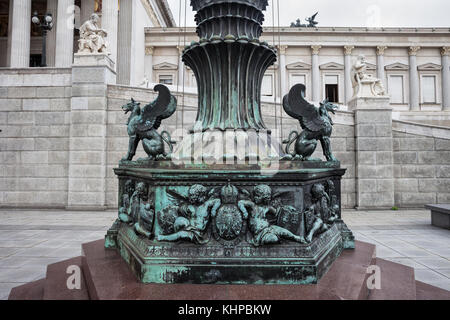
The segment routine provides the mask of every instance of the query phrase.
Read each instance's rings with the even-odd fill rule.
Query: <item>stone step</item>
[[[410,267],[389,261],[380,258],[376,258],[376,264],[380,269],[381,283],[380,281],[381,289],[370,289],[369,300],[416,300],[416,286],[414,269]]]
[[[142,284],[138,281],[125,262],[115,250],[104,250],[104,239],[94,242],[83,244],[83,257],[82,262],[83,270],[90,297],[94,299],[106,300],[124,299],[136,300],[265,300],[269,299],[286,300],[302,300],[325,299],[331,300],[352,299],[367,299],[368,291],[366,284],[368,266],[374,263],[375,255],[375,246],[367,243],[356,242],[356,250],[346,250],[334,263],[327,274],[322,279],[318,285],[269,285],[265,286],[251,285],[197,285],[189,284],[167,285]]]
[[[48,265],[47,269],[44,293],[43,300],[89,300],[89,296],[83,274],[82,269],[82,258],[81,256]],[[80,289],[69,289],[67,285],[68,278],[74,273],[67,274],[67,270],[69,266],[74,266],[80,268]]]
[[[416,281],[416,296],[417,300],[450,300],[450,291],[445,290],[425,283],[418,281]]]
[[[43,300],[44,292],[44,288],[46,279],[42,279],[32,282],[16,287],[12,289],[9,295],[8,300]]]

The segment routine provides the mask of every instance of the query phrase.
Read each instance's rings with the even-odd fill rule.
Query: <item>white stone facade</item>
[[[450,28],[389,28],[377,29],[355,28],[320,28],[281,28],[279,34],[277,28],[265,28],[262,39],[279,49],[279,58],[277,64],[268,71],[263,86],[263,96],[279,100],[295,83],[302,82],[307,86],[307,98],[311,100],[322,100],[331,95],[327,90],[336,93],[336,102],[346,106],[353,95],[351,76],[351,68],[359,55],[364,55],[368,63],[368,72],[375,77],[381,79],[391,98],[391,105],[395,111],[450,111],[450,68],[449,63],[450,47]],[[171,82],[175,85],[195,88],[195,79],[191,70],[180,70],[178,47],[199,40],[193,28],[188,28],[186,36],[177,29],[146,28],[146,45],[145,76],[152,82]]]
[[[25,32],[14,32],[15,38],[0,39],[5,50],[0,55],[4,68],[0,68],[0,198],[0,207],[112,208],[117,206],[118,183],[113,170],[127,151],[128,141],[126,126],[127,117],[121,109],[132,97],[143,104],[155,99],[155,93],[148,89],[158,82],[166,83],[177,97],[179,104],[176,114],[164,122],[161,130],[167,130],[178,143],[195,122],[197,106],[196,81],[192,71],[182,66],[180,54],[185,44],[197,39],[193,28],[188,28],[185,39],[178,28],[166,28],[175,22],[161,5],[164,1],[142,0],[122,0],[120,14],[115,1],[102,1],[102,25],[112,36],[108,38],[111,55],[87,55],[73,63],[73,30],[67,29],[48,33],[48,68],[27,68],[25,57],[39,50],[39,41]],[[342,109],[334,116],[333,152],[347,170],[342,183],[342,204],[344,208],[420,207],[428,203],[449,203],[450,196],[450,29],[415,29],[315,28],[311,29],[281,28],[279,43],[277,30],[265,28],[264,39],[279,48],[278,64],[269,69],[264,80],[262,111],[265,123],[272,131],[275,139],[286,138],[292,130],[300,130],[299,123],[285,114],[279,100],[295,83],[302,82],[307,85],[307,99],[320,100],[333,94]],[[357,57],[362,54],[367,58],[367,72],[382,81],[390,96],[380,100],[363,98],[353,100],[352,67]],[[29,0],[15,0],[10,12],[22,16],[13,23],[26,26],[24,11],[29,12]],[[58,17],[68,14],[60,6],[71,1],[48,0],[48,9]],[[82,0],[81,15],[88,17],[96,7],[97,0]],[[145,156],[140,146],[136,158]],[[321,157],[320,146],[314,156]]]

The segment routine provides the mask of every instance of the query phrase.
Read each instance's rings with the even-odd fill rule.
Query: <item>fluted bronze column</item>
[[[194,42],[183,51],[183,62],[192,69],[196,77],[198,88],[198,110],[196,131],[221,130],[254,130],[258,131],[266,129],[261,112],[261,85],[265,71],[276,62],[276,50],[265,42],[259,41],[262,31],[262,24],[264,20],[263,12],[267,6],[267,0],[237,0],[233,1],[213,0],[192,0],[191,5],[197,13],[195,17],[199,42]]]

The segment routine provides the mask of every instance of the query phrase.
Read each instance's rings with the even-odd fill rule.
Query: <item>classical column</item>
[[[446,111],[450,111],[450,47],[443,47],[441,51],[442,59],[442,91],[443,95],[442,102],[443,110]]]
[[[73,60],[74,27],[73,23],[74,15],[74,0],[58,0],[58,5],[56,21],[56,47],[55,66],[61,68],[71,67]]]
[[[177,82],[179,86],[183,86],[183,73],[185,66],[184,68],[184,63],[182,60],[182,54],[185,47],[183,46],[177,46],[178,51],[179,55],[178,68],[178,77]]]
[[[379,78],[382,82],[385,87],[386,87],[385,70],[384,55],[385,51],[387,48],[387,46],[377,46],[376,52],[377,56],[377,78]]]
[[[10,66],[11,60],[10,61],[11,56],[12,32],[13,10],[14,6],[13,5],[13,0],[9,0],[10,2],[9,7],[8,26],[8,34],[7,43],[6,62],[6,66]]]
[[[280,87],[281,93],[280,91],[280,96],[282,99],[284,95],[288,93],[289,88],[287,88],[286,69],[286,51],[288,47],[288,46],[284,45],[280,45],[282,46],[279,46],[279,58],[280,78]]]
[[[53,29],[49,32],[47,34],[46,44],[47,48],[47,53],[46,57],[47,65],[50,67],[54,67],[55,65],[56,40],[56,21],[54,21],[54,25]],[[55,20],[57,18],[58,0],[47,0],[47,13],[53,14],[52,15]]]
[[[121,1],[119,15],[119,19],[117,55],[117,83],[119,84],[130,85],[131,81],[131,59],[133,46],[132,45],[132,37],[133,23],[132,19],[133,15],[133,1]]]
[[[102,28],[108,32],[107,40],[109,44],[109,52],[111,53],[110,58],[117,64],[117,48],[118,26],[118,15],[119,13],[118,0],[110,0],[108,1],[102,1]]]
[[[30,55],[30,39],[31,17],[31,0],[13,0],[15,1],[10,1],[12,17],[12,23],[9,36],[11,38],[9,55],[10,67],[15,68],[24,68],[29,67]]]
[[[145,75],[146,77],[149,81],[151,84],[153,81],[153,61],[154,47],[150,46],[146,46],[145,49]]]
[[[351,77],[352,63],[351,59],[354,46],[344,46],[344,63],[345,67],[344,71],[345,81],[345,103],[347,104],[351,99],[353,95],[353,89]]]
[[[415,111],[420,110],[419,97],[420,96],[419,89],[419,77],[417,67],[417,53],[421,48],[418,46],[413,46],[409,48],[409,81],[410,85],[409,89],[410,95],[410,110]]]
[[[320,100],[321,94],[320,79],[319,58],[319,54],[321,47],[320,45],[313,45],[312,47],[311,45],[312,53],[312,100],[316,102]]]

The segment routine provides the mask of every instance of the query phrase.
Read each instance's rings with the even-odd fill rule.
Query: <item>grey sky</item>
[[[287,26],[298,18],[304,19],[319,11],[318,20],[319,26],[380,27],[450,27],[450,0],[330,0],[278,0],[280,9],[280,26]],[[184,26],[184,4],[187,3],[187,9],[186,16],[187,26],[195,26],[194,15],[190,6],[190,0],[181,0],[181,26]],[[269,6],[266,13],[266,17],[265,26],[278,25],[278,20],[275,18],[275,23],[273,23],[272,16],[272,1],[275,1],[275,17],[277,16],[277,0],[269,0]],[[173,12],[174,18],[179,25],[180,0],[168,0]]]

